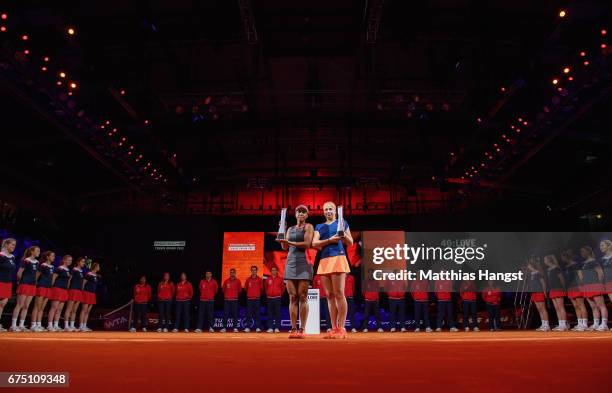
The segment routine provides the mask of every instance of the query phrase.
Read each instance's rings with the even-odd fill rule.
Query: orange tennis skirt
[[[345,255],[339,255],[337,256],[329,257],[321,259],[318,267],[317,274],[322,275],[337,273],[350,273],[350,268],[347,259]]]

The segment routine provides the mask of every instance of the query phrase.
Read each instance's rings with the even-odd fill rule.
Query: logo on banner
[[[186,245],[186,241],[154,241],[154,249],[158,251],[182,251],[184,250]]]
[[[228,246],[228,251],[255,251],[257,246],[253,243],[230,243]]]

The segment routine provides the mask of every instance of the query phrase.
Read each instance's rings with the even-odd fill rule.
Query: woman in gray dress
[[[308,315],[308,305],[307,298],[309,281],[313,279],[313,267],[307,262],[306,255],[306,249],[310,248],[314,233],[314,229],[312,225],[306,222],[308,215],[308,211],[307,207],[303,205],[299,205],[295,210],[297,224],[289,228],[284,239],[278,240],[284,250],[289,249],[286,264],[284,278],[286,282],[290,300],[289,312],[290,310],[291,328],[289,338],[304,338],[304,330]],[[299,329],[297,328],[298,306],[301,323]]]

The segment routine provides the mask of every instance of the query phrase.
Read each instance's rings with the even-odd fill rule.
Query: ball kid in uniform
[[[76,330],[75,325],[77,311],[82,299],[82,295],[84,275],[83,269],[85,265],[85,257],[79,257],[71,271],[71,278],[68,293],[68,298],[64,315],[64,329],[71,332]]]
[[[87,332],[92,331],[87,325],[90,312],[92,308],[96,303],[96,292],[98,283],[100,278],[98,274],[100,267],[99,263],[92,263],[90,271],[85,275],[82,296],[82,306],[79,321],[80,322],[79,329],[80,331]]]
[[[61,265],[53,272],[52,279],[52,287],[50,301],[51,299],[51,308],[48,315],[48,330],[53,331],[60,331],[59,322],[62,310],[66,301],[68,300],[68,288],[71,277],[69,267],[73,260],[71,255],[64,255],[61,261]]]
[[[30,303],[36,294],[36,281],[39,263],[37,259],[40,254],[40,250],[38,246],[30,246],[25,252],[19,268],[17,272],[18,283],[16,304],[12,316],[12,322],[11,331],[30,331],[25,325],[25,322]],[[19,326],[16,325],[19,318]]]
[[[44,310],[48,301],[51,296],[51,288],[52,276],[55,268],[52,263],[55,259],[55,253],[51,251],[44,251],[40,257],[40,263],[37,275],[38,276],[37,281],[36,296],[34,300],[34,305],[31,318],[32,320],[32,325],[31,330],[37,332],[46,330],[42,325],[42,319]]]
[[[2,315],[3,310],[12,294],[12,277],[16,267],[15,257],[12,253],[14,252],[16,245],[16,240],[12,238],[6,238],[1,242],[0,259],[0,315]],[[0,323],[0,332],[7,331]]]

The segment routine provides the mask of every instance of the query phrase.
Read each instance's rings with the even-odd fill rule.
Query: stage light
[[[552,82],[553,85],[557,85],[559,81],[557,80],[559,79],[553,79]]]
[[[63,72],[60,72],[59,75],[61,78],[65,78],[66,76],[67,75]]]
[[[601,31],[601,35],[606,35],[607,34],[607,30],[603,29]]]
[[[70,88],[75,89],[77,88],[77,84],[75,82],[71,82],[70,84]]]
[[[523,123],[524,126],[527,126],[528,124],[527,120],[526,122],[525,120]]]
[[[21,37],[23,41],[27,41],[29,38],[29,36],[28,35],[24,35]]]
[[[589,61],[585,61],[583,62],[584,66],[588,66],[590,64]]]
[[[72,90],[71,92],[70,90],[68,93],[69,96],[72,96],[73,94]]]
[[[131,150],[135,149],[134,148],[134,145],[132,145],[128,148]]]
[[[586,56],[586,52],[582,51],[581,50],[580,55],[581,57],[585,57]]]
[[[74,35],[75,33],[75,29],[71,27],[67,29],[67,33],[70,35]]]
[[[604,43],[603,43],[600,45],[602,49],[604,49],[608,46]]]
[[[481,163],[481,167],[485,167],[485,164],[483,163]]]
[[[7,30],[8,29],[4,26],[0,26],[0,32],[6,32]]]
[[[496,150],[497,152],[501,152],[501,151],[498,147]]]
[[[567,74],[570,72],[570,68],[569,67],[565,67],[563,70],[564,73]]]
[[[42,68],[41,66],[41,71],[46,72],[47,71],[47,67],[43,66]]]
[[[106,125],[110,125],[110,120],[106,120],[105,123]]]
[[[126,94],[126,92],[123,88],[121,91],[120,89],[120,95],[122,95],[122,96]]]
[[[504,134],[502,134],[502,138],[505,139],[506,137],[506,135]]]
[[[518,133],[519,133],[522,131],[518,128],[517,127],[515,131]]]
[[[122,141],[126,141],[126,137],[122,137],[121,140]]]
[[[6,13],[2,13],[0,16],[0,19],[4,20],[8,19],[8,15]]]
[[[597,214],[596,217],[597,219],[601,219],[602,218],[602,214]]]
[[[57,81],[56,83],[59,87],[60,85],[61,87],[62,83],[61,81]]]
[[[515,129],[515,126],[513,125],[510,126],[511,129]]]
[[[148,125],[149,124],[149,120],[147,119],[145,119],[144,122],[145,125]]]
[[[110,137],[112,137],[112,132],[109,132],[107,135]]]
[[[24,54],[28,55],[30,53],[28,49],[25,49],[24,52]]]
[[[453,156],[456,154],[454,152],[450,152],[450,155]],[[175,155],[176,157],[176,154]]]
[[[569,76],[568,79],[569,81],[573,81],[574,78],[571,76]]]
[[[478,123],[481,123],[482,121],[483,120],[479,117],[476,119]]]
[[[568,13],[564,10],[560,10],[559,15],[559,17],[564,18],[567,14]]]
[[[501,93],[502,92],[506,92],[506,88],[503,86],[501,87],[500,88]]]
[[[43,59],[44,62],[49,62],[50,58],[47,56],[46,55]]]

